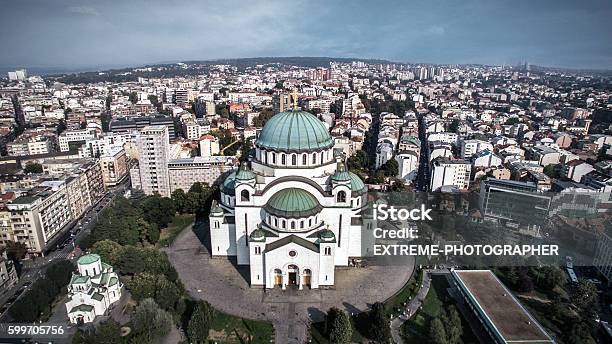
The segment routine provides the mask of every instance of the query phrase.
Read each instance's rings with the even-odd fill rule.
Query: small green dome
[[[255,179],[256,175],[253,171],[249,169],[246,162],[243,162],[240,168],[236,174],[235,177],[236,180],[248,180]]]
[[[237,172],[235,171],[234,171],[225,178],[227,179],[224,180],[222,189],[223,193],[230,195],[235,195],[235,181]]]
[[[332,176],[332,180],[337,182],[342,181],[347,181],[351,180],[350,174],[346,169],[345,165],[342,163],[338,163],[338,166],[336,171]]]
[[[349,171],[351,183],[351,191],[359,194],[367,192],[367,188],[366,186],[359,176],[354,173],[350,172]]]
[[[258,226],[250,235],[250,241],[265,241],[265,231],[259,227]]]
[[[96,254],[88,254],[79,258],[77,262],[80,265],[86,265],[94,263],[100,260],[100,256]]]
[[[331,230],[327,229],[321,231],[319,235],[321,239],[326,240],[324,241],[329,241],[333,239],[335,239],[335,235]]]
[[[312,151],[330,148],[333,146],[333,140],[323,122],[312,114],[304,111],[289,111],[276,114],[271,119],[267,121],[256,141],[256,145],[261,148],[282,151]]]
[[[318,213],[322,210],[322,207],[315,196],[304,190],[296,188],[288,188],[275,193],[268,201],[264,208],[269,214],[281,217],[306,217],[314,215]]]

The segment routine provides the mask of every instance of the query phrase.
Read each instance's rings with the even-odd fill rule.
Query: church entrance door
[[[289,285],[293,285],[293,286],[297,284],[297,273],[295,272],[289,272]]]
[[[296,286],[298,283],[298,279],[297,281],[298,275],[298,267],[295,265],[289,265],[287,271],[288,269],[288,285],[291,286]]]

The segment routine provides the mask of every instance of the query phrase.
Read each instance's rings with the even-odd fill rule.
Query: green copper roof
[[[364,193],[368,190],[364,183],[359,176],[349,171],[351,183],[351,191],[353,192],[360,193]]]
[[[227,176],[223,183],[223,191],[225,194],[234,195],[235,193],[235,180],[237,172],[235,171],[233,172]]]
[[[236,180],[248,180],[255,179],[256,176],[254,172],[248,168],[247,162],[243,162],[235,176]]]
[[[294,188],[288,188],[278,192],[271,197],[264,208],[267,212],[273,215],[283,217],[306,217],[314,215],[318,213],[322,210],[322,207],[314,196],[305,190]]]
[[[79,258],[77,262],[81,265],[85,265],[94,263],[100,260],[100,256],[96,254],[88,254]]]
[[[333,182],[334,181],[348,181],[351,179],[350,174],[346,169],[345,165],[342,163],[338,163],[338,166],[336,171],[332,177]]]
[[[269,120],[268,120],[261,132],[256,142],[256,145],[263,148],[282,151],[305,151],[325,149],[333,147],[333,141],[324,123],[315,116],[305,111],[290,111],[278,113]]]
[[[400,141],[403,143],[410,143],[415,145],[419,147],[419,148],[421,147],[421,143],[419,139],[418,138],[411,135],[405,135],[401,137]]]
[[[80,312],[89,312],[93,310],[94,308],[93,306],[84,304],[82,304],[72,308],[69,313]]]
[[[265,241],[265,237],[266,235],[264,230],[259,227],[253,231],[250,235],[250,241],[256,242],[257,241]]]

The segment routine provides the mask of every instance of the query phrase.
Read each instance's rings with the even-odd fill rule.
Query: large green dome
[[[261,148],[282,151],[311,151],[331,148],[333,145],[333,141],[324,123],[312,114],[304,111],[289,111],[276,114],[265,124],[255,144]]]
[[[287,188],[275,193],[268,201],[264,208],[269,214],[282,217],[306,217],[314,215],[318,213],[322,210],[322,207],[316,198],[311,194],[303,189],[293,188]]]

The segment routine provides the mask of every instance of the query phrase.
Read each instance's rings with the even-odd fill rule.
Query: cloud
[[[71,6],[69,7],[68,8],[68,12],[81,15],[95,16],[99,14],[97,10],[95,8],[87,6]]]
[[[434,26],[429,26],[426,31],[427,33],[440,36],[445,35],[446,32],[444,27],[433,25]]]

